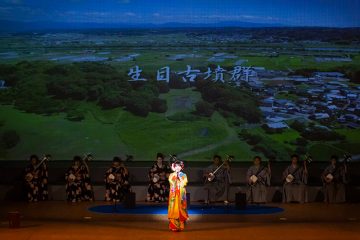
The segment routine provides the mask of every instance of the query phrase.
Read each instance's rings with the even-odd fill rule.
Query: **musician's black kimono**
[[[347,181],[346,167],[345,165],[341,165],[337,163],[333,163],[326,167],[322,174],[322,178],[324,186],[324,199],[326,203],[344,203],[346,200],[346,188],[345,188]]]
[[[168,178],[171,171],[170,167],[169,166],[166,162],[163,161],[159,163],[155,162],[149,171],[148,175],[150,183],[149,184],[147,196],[147,201],[163,202],[168,200],[169,192],[169,183]]]
[[[92,188],[90,181],[90,176],[87,167],[79,162],[77,163],[75,162],[67,171],[65,175],[67,200],[73,202],[79,202],[84,200],[86,201],[90,201],[94,200],[93,196],[94,196]]]
[[[124,200],[126,194],[130,192],[129,175],[128,170],[122,165],[113,163],[113,166],[106,171],[105,178],[106,193],[105,194],[105,200],[108,201],[120,202]]]
[[[35,169],[37,165],[39,162],[38,158],[36,156],[32,156],[30,161],[32,162],[25,168],[24,175],[25,184],[27,199],[30,202],[35,202],[43,200],[48,200],[48,171],[47,162],[45,161],[36,169]]]

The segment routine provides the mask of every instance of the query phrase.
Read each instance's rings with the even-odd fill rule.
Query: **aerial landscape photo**
[[[99,160],[108,159],[117,154],[132,155],[134,160],[145,161],[152,160],[155,151],[178,155],[188,160],[208,161],[213,154],[234,154],[237,161],[248,161],[256,154],[275,161],[286,161],[290,153],[309,154],[314,160],[324,161],[329,152],[340,155],[349,154],[356,160],[360,155],[360,28],[348,26],[298,25],[274,22],[260,22],[250,18],[186,23],[177,19],[164,19],[156,22],[146,21],[123,22],[85,21],[70,21],[48,22],[44,19],[12,19],[9,12],[9,18],[0,21],[0,160],[25,159],[30,152],[51,153],[55,159],[64,160],[79,152],[92,152]],[[136,17],[127,12],[125,19]]]

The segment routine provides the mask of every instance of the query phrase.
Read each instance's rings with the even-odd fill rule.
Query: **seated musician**
[[[205,204],[209,204],[216,201],[226,193],[224,203],[228,205],[228,193],[230,185],[230,167],[228,163],[224,163],[221,167],[222,161],[220,155],[213,155],[213,164],[206,168],[203,175],[205,179],[205,183],[204,188],[206,193],[205,200]],[[214,170],[216,172],[214,175]]]
[[[253,164],[247,171],[246,180],[248,184],[247,197],[247,201],[251,203],[266,203],[267,201],[267,189],[269,185],[270,187],[270,181],[271,175],[270,168],[267,167],[262,165],[261,161],[261,157],[257,156],[255,156],[253,160]]]
[[[346,163],[342,164],[338,163],[338,157],[335,155],[331,156],[330,164],[326,167],[321,176],[324,186],[324,191],[325,199],[324,199],[326,203],[342,203],[346,201],[345,192],[345,188],[347,181],[347,170]]]
[[[302,203],[307,202],[307,193],[306,184],[307,186],[308,173],[306,165],[306,161],[304,161],[304,167],[299,164],[299,156],[295,154],[291,156],[291,165],[286,168],[283,173],[283,179],[284,183],[283,188],[283,203],[297,202]]]
[[[28,202],[36,202],[42,200],[48,200],[48,168],[45,156],[41,163],[37,155],[30,155],[30,163],[25,169],[24,175],[26,190],[27,198]]]
[[[123,162],[120,157],[114,157],[112,162],[112,166],[106,171],[105,178],[106,191],[105,196],[105,200],[108,201],[119,202],[124,200],[125,196],[130,190],[129,177],[129,173]]]
[[[93,195],[89,181],[89,172],[86,165],[84,165],[82,158],[79,156],[74,156],[72,165],[67,171],[65,175],[67,200],[71,202],[80,202],[84,200],[93,200]]]
[[[149,171],[148,175],[149,179],[149,184],[147,196],[147,201],[163,202],[168,200],[169,192],[169,183],[168,178],[171,171],[170,167],[168,163],[164,161],[164,155],[161,153],[157,153],[157,157],[155,162]]]

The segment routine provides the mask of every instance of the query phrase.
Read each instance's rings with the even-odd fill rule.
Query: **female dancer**
[[[184,165],[182,161],[177,160],[173,163],[171,167],[174,172],[170,174],[169,179],[170,186],[169,201],[168,209],[169,229],[172,231],[180,231],[184,230],[184,222],[188,219],[187,206],[186,191],[185,187],[188,181],[186,174],[182,172]]]

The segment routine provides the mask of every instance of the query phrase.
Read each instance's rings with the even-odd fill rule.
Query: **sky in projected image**
[[[316,26],[339,27],[360,27],[360,16],[357,11],[360,7],[360,0],[300,0],[296,1],[284,0],[271,0],[267,1],[259,0],[248,1],[244,0],[170,0],[166,1],[160,0],[90,0],[0,0],[0,20],[19,21],[44,21],[94,23],[106,23],[110,24],[119,23],[144,24],[148,23],[159,24],[172,22],[185,23],[202,23],[243,22],[265,23],[269,24],[291,26]]]

